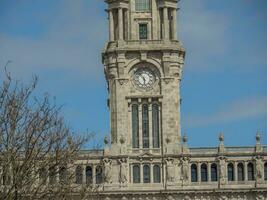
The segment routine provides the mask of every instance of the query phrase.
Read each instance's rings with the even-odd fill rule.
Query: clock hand
[[[144,82],[144,86],[146,82],[146,80],[144,76],[143,75],[142,77]]]

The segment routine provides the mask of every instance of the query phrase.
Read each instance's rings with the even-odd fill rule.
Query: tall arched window
[[[264,165],[264,180],[267,180],[267,161]]]
[[[238,171],[238,181],[244,181],[244,167],[242,163],[240,163],[237,165]]]
[[[146,164],[143,166],[143,183],[150,183],[150,166]]]
[[[250,181],[254,180],[254,167],[253,163],[249,163],[247,166],[247,168],[248,180]]]
[[[217,176],[218,178],[217,173],[217,166],[214,162],[211,166],[211,181],[217,181]]]
[[[140,166],[138,165],[133,165],[133,183],[140,183]]]
[[[59,169],[59,181],[62,183],[66,183],[67,181],[67,175],[68,177],[67,172],[67,168],[65,166],[61,166]]]
[[[76,184],[82,184],[83,182],[83,170],[81,166],[77,166],[75,172]]]
[[[139,148],[139,121],[138,106],[137,104],[133,104],[132,107],[132,147],[135,148]]]
[[[228,175],[228,181],[234,181],[234,167],[232,163],[229,163],[227,167]]]
[[[159,106],[157,104],[153,104],[152,107],[152,124],[153,128],[152,126],[153,140],[153,148],[159,148],[160,144],[159,139]]]
[[[154,165],[153,168],[153,177],[154,183],[160,183],[161,181],[161,173],[160,166],[158,165]]]
[[[203,182],[207,182],[208,180],[208,176],[207,165],[206,164],[202,164],[201,167],[201,181]]]
[[[86,184],[92,184],[93,180],[93,171],[91,166],[86,166]]]
[[[142,107],[142,124],[143,140],[143,148],[149,148],[149,120],[148,109],[148,105],[146,104],[145,103]]]
[[[198,176],[197,172],[197,168],[196,164],[192,164],[191,167],[191,182],[197,182]]]
[[[103,181],[103,176],[102,167],[101,166],[97,166],[96,169],[96,184],[101,184]]]

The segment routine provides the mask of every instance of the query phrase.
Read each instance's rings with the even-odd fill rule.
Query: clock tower
[[[168,155],[179,154],[181,150],[180,100],[180,86],[185,55],[185,51],[177,37],[177,0],[106,0],[108,7],[107,11],[109,22],[109,40],[106,45],[102,55],[109,96],[108,101],[110,112],[111,144],[110,149],[105,153],[112,155],[135,155],[139,156],[147,153],[153,155]]]

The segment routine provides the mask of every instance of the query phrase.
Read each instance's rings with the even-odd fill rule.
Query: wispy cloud
[[[12,34],[0,33],[0,64],[3,65],[8,60],[12,60],[13,64],[10,67],[10,71],[20,75],[36,73],[41,74],[45,71],[50,70],[66,72],[67,71],[72,71],[77,73],[77,78],[81,78],[85,73],[87,78],[92,78],[96,79],[102,75],[101,57],[100,53],[106,38],[106,20],[104,16],[103,9],[100,5],[104,2],[90,1],[89,5],[84,1],[78,0],[76,1],[59,1],[58,9],[53,19],[45,11],[44,16],[40,15],[36,16],[42,19],[44,31],[37,37],[28,37],[18,34]],[[16,19],[18,24],[20,23],[20,19]],[[85,7],[88,11],[84,11]]]
[[[246,99],[242,99],[231,103],[220,108],[218,111],[211,113],[201,115],[199,114],[195,115],[193,114],[186,116],[183,120],[184,125],[187,127],[192,127],[205,126],[217,124],[228,123],[233,122],[244,119],[250,119],[255,118],[261,116],[266,116],[266,122],[267,120],[267,96],[263,96],[261,97],[251,97]]]

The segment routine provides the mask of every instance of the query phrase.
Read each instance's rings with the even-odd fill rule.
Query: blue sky
[[[267,145],[267,4],[267,0],[181,0],[178,18],[178,36],[187,50],[182,83],[182,133],[187,133],[190,147],[203,146],[218,146],[218,133],[222,131],[225,135],[225,144],[229,146],[240,146],[255,145],[255,131],[261,131],[263,143]],[[33,74],[37,74],[39,78],[39,85],[35,95],[41,95],[48,92],[51,96],[55,96],[57,104],[63,105],[63,113],[67,121],[75,131],[83,131],[87,129],[97,133],[96,143],[102,143],[103,137],[109,133],[109,111],[106,105],[107,91],[101,61],[101,52],[108,37],[107,15],[104,11],[105,5],[102,0],[47,0],[43,1],[31,0],[0,0],[0,79],[3,79],[4,65],[9,60],[13,61],[8,66],[8,70],[19,80],[29,82]]]

